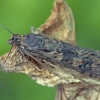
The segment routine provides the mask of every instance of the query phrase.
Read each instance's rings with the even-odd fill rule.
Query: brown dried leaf
[[[69,7],[64,0],[55,0],[53,10],[52,8],[52,12],[51,14],[44,24],[41,25],[39,29],[40,30],[46,35],[54,38],[57,39],[67,42],[68,42],[75,45],[76,44],[75,39],[75,30],[73,16],[71,11]]]
[[[18,52],[16,48],[15,48],[11,50],[10,54],[8,52],[7,54],[6,54],[1,57],[0,58],[0,65],[2,65],[1,67],[3,71],[8,72],[14,72],[27,74],[29,76],[39,84],[46,86],[52,87],[58,84],[62,83],[66,83],[66,81],[62,79],[62,80],[57,76],[56,76],[45,68],[41,67],[42,66],[32,60],[31,58],[29,62],[25,57],[23,57],[21,53]],[[8,56],[8,54],[9,54],[9,57],[6,61],[6,59]],[[42,61],[41,60],[41,59],[38,58],[38,60]]]
[[[12,72],[23,73],[27,74],[37,81],[42,81],[37,83],[39,83],[43,85],[52,86],[54,86],[61,83],[65,83],[64,80],[62,80],[58,77],[53,74],[53,75],[52,77],[52,73],[46,69],[45,70],[45,72],[44,69],[44,68],[40,68],[40,66],[35,63],[32,62],[33,67],[29,67],[32,65],[28,64],[31,62],[26,61],[24,57],[22,57],[22,56],[17,50],[17,48],[13,47],[12,51],[11,51],[8,60],[7,58],[7,62],[6,60],[8,53],[4,55],[0,58],[0,63],[3,67],[1,68],[5,71],[9,71]],[[75,37],[74,28],[74,24],[72,16],[70,9],[66,3],[62,0],[56,0],[54,3],[54,5],[51,16],[49,18],[45,23],[44,25],[41,25],[40,30],[43,31],[44,34],[48,35],[57,39],[60,39],[64,41],[71,41],[72,38],[74,44],[75,44],[75,40],[73,39],[75,39],[74,35]],[[65,75],[67,76],[65,77],[69,77],[70,82],[76,82],[77,80],[72,77],[68,75],[69,76]],[[54,18],[58,20],[57,21],[55,24],[51,23],[54,19]],[[31,71],[32,70],[36,68],[40,69],[39,70],[39,72],[35,71]],[[58,37],[54,37],[56,36],[56,31],[58,32]],[[34,77],[34,78],[33,77],[33,73],[37,73],[37,77],[35,74]],[[44,80],[41,74],[43,74],[45,78]],[[57,27],[55,28],[53,28],[54,24]],[[20,65],[16,63],[21,63]],[[6,64],[3,63],[6,61]],[[51,73],[52,79],[50,76]],[[55,16],[52,15],[56,14],[55,15]],[[60,28],[57,28],[58,26]],[[49,23],[49,28],[48,26]],[[31,74],[30,71],[32,72]],[[48,75],[49,72],[49,77]],[[26,64],[26,68],[25,66]],[[17,71],[16,69],[17,67]],[[42,73],[44,72],[44,74]],[[51,83],[50,81],[51,79]],[[25,67],[22,67],[23,66]],[[54,82],[55,81],[57,82]]]
[[[82,83],[71,83],[69,84],[61,84],[57,86],[58,88],[57,87],[57,91],[56,95],[55,100],[100,100],[100,96],[98,92],[95,90],[98,90],[99,92],[100,86],[98,85],[94,85],[94,89],[95,88],[94,90],[90,85],[90,87],[86,85],[85,85]]]
[[[81,83],[78,83],[78,82],[76,83],[67,84],[67,82],[64,80],[59,78],[61,78],[55,75],[52,72],[48,71],[48,69],[44,68],[43,67],[41,68],[41,66],[35,62],[33,60],[29,62],[28,60],[26,60],[26,58],[21,55],[17,50],[17,48],[14,48],[11,51],[8,59],[7,59],[6,64],[5,61],[8,55],[8,53],[2,56],[2,57],[0,57],[0,63],[2,65],[2,68],[4,71],[7,71],[7,72],[17,72],[17,73],[23,73],[28,75],[34,80],[38,83],[46,86],[55,86],[55,85],[58,85],[58,90],[57,91],[56,97],[55,100],[100,100],[100,95],[98,95],[97,91],[95,89],[97,89],[97,90],[99,89],[99,85],[93,85],[94,88],[92,88],[89,85],[86,85]],[[55,39],[58,39],[63,41],[71,43],[75,45],[75,29],[74,29],[74,21],[73,21],[73,17],[70,9],[67,4],[64,2],[64,0],[55,0],[55,2],[54,2],[54,6],[52,11],[52,13],[48,19],[47,20],[43,25],[40,26],[39,30],[42,31],[45,35],[55,38]],[[71,82],[76,82],[76,79],[74,79],[73,77],[70,77],[67,75],[67,73],[66,73],[66,77],[69,77],[69,79],[68,80],[71,80]],[[37,59],[42,60],[40,58]],[[61,85],[58,85],[58,84],[61,84]],[[61,84],[62,82],[63,84]],[[47,66],[50,67],[50,66]]]

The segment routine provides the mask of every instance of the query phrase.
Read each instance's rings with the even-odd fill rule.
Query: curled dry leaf
[[[22,57],[22,55],[17,51],[17,47],[13,47],[13,48],[10,53],[10,55],[9,52],[1,57],[0,60],[0,64],[3,66],[2,69],[7,72],[11,72],[24,73],[30,76],[34,79],[40,84],[48,86],[54,86],[61,83],[65,83],[64,80],[61,79],[50,72],[46,69],[44,68],[40,68],[36,63],[32,62],[32,64],[33,66],[30,65],[30,62],[26,61],[24,57]],[[73,17],[70,9],[66,3],[62,0],[55,0],[54,5],[52,12],[52,13],[45,23],[40,26],[39,30],[43,32],[45,35],[50,36],[54,38],[59,39],[63,41],[71,42],[71,43],[75,44],[75,39],[74,24]],[[80,81],[75,79],[72,76],[68,75],[69,76],[66,76],[70,82],[75,82]],[[8,55],[9,53],[9,55],[8,59],[7,57]],[[38,67],[38,70],[35,70],[35,68],[37,69]],[[33,74],[35,74],[36,72],[37,76]],[[43,76],[44,77],[46,78],[44,80]],[[29,72],[31,71],[32,73]],[[5,59],[7,58],[7,60]],[[39,69],[39,73],[38,71]],[[41,77],[42,75],[43,77]],[[36,71],[33,71],[34,70]]]
[[[58,76],[54,74],[49,70],[46,68],[41,67],[40,65],[31,58],[29,61],[25,58],[27,57],[23,57],[22,54],[17,51],[17,47],[13,47],[11,51],[1,57],[0,58],[0,63],[2,66],[1,68],[6,72],[12,72],[23,73],[28,75],[34,80],[38,83],[47,86],[53,86],[58,85],[56,96],[55,100],[99,100],[100,97],[99,96],[97,91],[95,91],[99,89],[99,87],[98,85],[94,85],[91,87],[88,85],[81,83],[83,82],[78,83],[81,80],[77,80],[71,76],[66,73],[66,76],[70,84],[63,79],[60,77],[62,77],[60,73],[63,73],[61,72],[60,71]],[[38,29],[44,33],[46,35],[63,41],[68,42],[74,45],[76,44],[75,41],[75,35],[74,22],[72,14],[70,9],[67,4],[66,4],[64,0],[55,0],[53,10],[52,8],[52,12],[50,16],[45,23],[41,25]],[[46,66],[51,68],[51,66],[44,64]],[[41,61],[43,61],[39,58],[36,59],[38,59]],[[73,83],[76,82],[78,82],[77,83]],[[8,55],[9,53],[9,57]],[[56,71],[55,69],[54,71]]]
[[[67,83],[66,81],[62,79],[62,80],[57,76],[56,76],[52,73],[46,69],[42,67],[41,69],[41,65],[40,65],[31,59],[30,60],[30,61],[24,56],[16,50],[18,49],[16,48],[15,48],[10,51],[11,52],[4,55],[0,58],[0,63],[2,66],[0,67],[4,70],[2,71],[9,72],[14,72],[27,74],[29,76],[39,84],[46,86],[52,87],[58,84],[63,83]],[[6,61],[6,59],[9,55],[9,57]],[[41,60],[39,57],[38,60]]]
[[[56,91],[56,96],[55,100],[100,100],[100,95],[99,94],[95,89],[99,90],[100,88],[98,85],[94,85],[94,88],[96,89],[91,88],[91,86],[89,86],[85,85],[81,82],[77,83],[73,83],[67,84],[62,84],[58,85],[57,92]]]
[[[75,39],[75,29],[73,16],[71,11],[69,7],[64,0],[55,0],[53,10],[52,8],[52,12],[51,14],[44,24],[43,24],[39,27],[39,31],[40,30],[45,34],[48,36],[52,37],[56,39],[62,40],[63,41],[68,42],[74,45],[76,44]]]

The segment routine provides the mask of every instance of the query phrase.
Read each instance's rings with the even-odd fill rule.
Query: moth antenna
[[[12,32],[7,28],[1,24],[0,25],[0,26],[7,30],[7,31],[13,35],[15,34]]]
[[[7,31],[13,35],[15,34],[12,32],[7,28],[1,24],[0,25],[0,26],[7,30]],[[5,61],[3,65],[4,66],[7,60],[7,59],[9,56],[11,52],[12,47],[11,46],[10,52],[8,54],[8,56],[7,56]]]

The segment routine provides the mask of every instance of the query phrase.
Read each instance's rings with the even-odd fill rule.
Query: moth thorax
[[[21,41],[21,36],[18,34],[14,34],[11,39],[8,40],[7,43],[15,46],[19,46]]]

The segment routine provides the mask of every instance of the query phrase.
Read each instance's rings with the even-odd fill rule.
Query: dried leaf
[[[100,88],[98,85],[94,85],[94,89],[95,88],[94,90],[90,85],[90,87],[86,85],[85,85],[82,83],[72,83],[68,84],[62,84],[58,85],[57,92],[55,99],[56,100],[100,100],[100,98],[99,94],[95,89],[99,90]],[[59,92],[59,96],[58,94]]]
[[[52,37],[56,39],[62,40],[63,41],[68,42],[75,45],[76,44],[75,39],[75,30],[73,16],[71,11],[69,7],[64,0],[55,0],[53,10],[52,8],[52,12],[51,14],[44,24],[41,25],[39,29],[40,30],[45,34],[48,36]]]
[[[29,76],[39,84],[46,86],[52,87],[58,84],[62,83],[66,83],[66,81],[62,79],[62,80],[57,76],[56,76],[52,73],[46,69],[42,67],[41,69],[41,65],[40,65],[32,60],[32,58],[29,62],[25,57],[23,57],[21,53],[18,52],[16,48],[15,48],[11,50],[10,53],[11,54],[8,53],[4,55],[1,57],[0,58],[0,64],[2,65],[1,67],[3,71],[8,72],[14,72],[27,74]],[[8,56],[8,54],[9,54],[9,57],[6,61],[6,59]],[[40,59],[38,58],[38,60],[42,60]]]
[[[23,73],[28,75],[34,80],[38,83],[47,86],[53,86],[58,85],[58,86],[57,92],[55,100],[100,100],[100,96],[96,90],[95,89],[99,90],[99,85],[92,85],[92,87],[81,82],[79,84],[79,80],[77,80],[66,73],[67,80],[68,79],[71,83],[69,84],[63,79],[62,78],[55,75],[47,69],[42,67],[38,64],[39,63],[34,62],[31,58],[30,61],[29,61],[18,52],[16,47],[13,47],[11,51],[9,57],[10,58],[7,58],[9,53],[9,52],[1,57],[0,58],[0,65],[2,65],[2,69],[7,72],[12,72]],[[55,0],[53,10],[52,8],[52,12],[50,16],[45,23],[40,26],[39,30],[43,32],[46,35],[63,41],[68,42],[74,45],[76,44],[75,39],[75,35],[74,22],[72,14],[70,9],[67,4],[66,4],[64,0]],[[46,65],[48,64],[44,64],[48,67],[51,67]],[[60,71],[59,75],[60,77],[61,72]],[[41,60],[39,57],[38,59],[41,61]],[[73,83],[76,82],[78,83]],[[6,63],[4,62],[6,61]],[[61,84],[59,85],[57,84]]]
[[[24,73],[30,76],[40,84],[48,86],[54,86],[61,83],[65,83],[65,81],[61,79],[57,76],[56,76],[52,73],[46,69],[42,68],[34,62],[32,62],[32,66],[31,67],[30,62],[26,61],[24,57],[22,57],[22,56],[17,50],[17,48],[13,47],[13,49],[11,51],[8,59],[7,57],[8,55],[9,53],[8,53],[4,55],[0,58],[0,64],[3,66],[2,69],[7,72],[11,72]],[[52,13],[48,19],[45,23],[46,24],[40,25],[42,26],[38,29],[41,31],[45,34],[45,35],[50,36],[54,38],[69,42],[73,42],[71,43],[75,44],[75,40],[74,25],[73,17],[71,13],[70,9],[66,3],[62,0],[55,0],[54,5],[52,12]],[[75,79],[71,76],[70,75],[66,75],[66,76],[70,82],[77,82],[77,79]],[[56,20],[55,25],[53,21],[55,18]],[[5,60],[6,62],[6,63],[4,65]],[[52,27],[57,26],[54,28]],[[37,70],[34,69],[38,69],[39,70]],[[7,59],[7,62],[6,59],[6,57]],[[34,71],[32,70],[36,70],[35,71]],[[49,24],[49,28],[48,26]],[[57,31],[57,35],[56,33]],[[56,36],[58,37],[55,37]],[[36,74],[38,75],[35,75]]]

